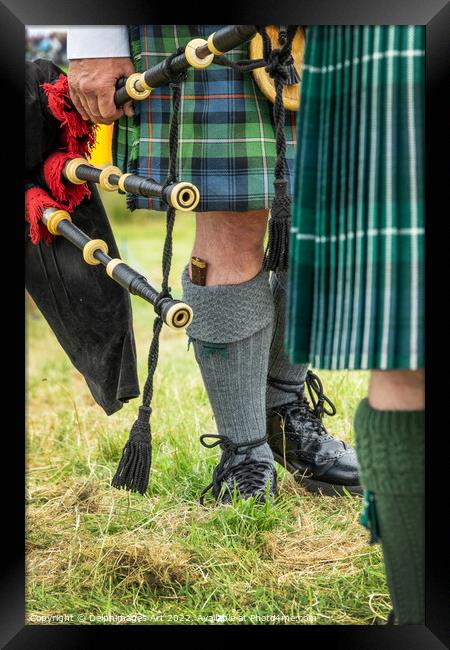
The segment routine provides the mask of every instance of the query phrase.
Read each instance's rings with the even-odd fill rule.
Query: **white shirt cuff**
[[[69,27],[67,34],[67,59],[103,58],[124,57],[130,57],[128,31],[126,25],[118,25],[116,26],[85,26]]]

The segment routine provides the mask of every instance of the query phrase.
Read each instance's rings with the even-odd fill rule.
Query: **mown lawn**
[[[153,422],[153,460],[150,487],[144,498],[109,487],[138,406],[137,400],[109,418],[95,404],[79,373],[72,367],[40,313],[30,308],[27,315],[27,615],[29,623],[222,623],[381,624],[390,610],[380,546],[370,547],[366,531],[358,524],[360,499],[310,496],[283,471],[279,471],[281,499],[277,508],[269,509],[246,503],[227,508],[198,506],[198,494],[209,481],[218,453],[201,447],[199,434],[214,431],[214,423],[199,372],[184,333],[163,330],[159,367],[156,376]],[[124,218],[115,198],[107,198],[121,255],[157,283],[160,279],[160,256],[165,219],[145,212]],[[320,372],[327,392],[338,407],[338,415],[327,421],[328,429],[348,442],[353,442],[352,421],[354,409],[366,390],[368,375],[362,372]],[[189,254],[193,233],[194,217],[180,214],[175,230],[175,250],[172,280],[173,295],[181,296],[179,276]],[[133,298],[133,305],[140,377],[143,382],[153,316],[150,305]]]

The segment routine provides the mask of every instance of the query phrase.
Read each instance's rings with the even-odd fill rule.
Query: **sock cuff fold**
[[[193,338],[212,343],[229,343],[242,340],[261,330],[273,322],[274,314],[274,306],[272,293],[270,288],[268,272],[262,271],[249,281],[235,285],[198,286],[192,283],[189,277],[188,267],[186,266],[182,275],[183,299],[192,307],[194,315],[192,323],[187,329],[188,335]]]
[[[424,441],[425,437],[425,411],[382,411],[371,408],[367,398],[361,401],[357,409],[354,420],[357,454],[362,484],[367,489],[380,494],[396,494],[403,495],[424,493],[425,455]]]

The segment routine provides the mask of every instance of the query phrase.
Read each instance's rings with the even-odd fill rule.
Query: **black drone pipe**
[[[62,236],[82,251],[84,261],[88,264],[93,265],[101,264],[105,267],[107,275],[131,293],[140,297],[153,305],[156,312],[168,326],[174,329],[186,328],[192,320],[193,315],[192,310],[186,303],[167,297],[159,299],[159,292],[148,283],[146,278],[117,258],[111,258],[108,254],[108,247],[106,241],[99,239],[92,239],[85,233],[72,223],[70,214],[63,210],[55,208],[48,208],[43,211],[42,221],[51,234]]]
[[[62,171],[63,177],[73,183],[78,184],[89,181],[99,184],[102,189],[109,191],[119,190],[133,194],[148,197],[158,197],[174,208],[181,211],[193,211],[197,206],[201,197],[196,186],[188,182],[176,182],[163,186],[150,179],[128,173],[122,174],[121,170],[114,166],[109,166],[102,169],[91,165],[84,158],[76,158],[68,161]]]
[[[169,83],[176,74],[184,72],[191,67],[203,69],[209,66],[213,62],[214,57],[225,53],[252,38],[257,33],[256,25],[228,25],[211,34],[207,40],[197,38],[190,41],[186,46],[184,52],[172,58],[169,65],[166,59],[144,72],[133,74],[127,78],[118,79],[114,100],[117,107],[121,106],[131,99],[140,101],[147,98],[154,89]]]
[[[196,54],[202,59],[212,53],[218,55],[223,54],[252,38],[257,33],[257,27],[254,25],[229,25],[220,29],[209,37],[206,45],[202,46],[196,50]]]

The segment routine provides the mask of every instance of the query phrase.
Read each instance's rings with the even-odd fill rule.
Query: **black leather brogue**
[[[309,370],[305,381],[312,404],[311,406],[303,391],[298,392],[298,385],[268,377],[269,384],[280,390],[297,394],[292,402],[267,410],[267,428],[268,440],[276,461],[292,473],[296,481],[312,492],[320,492],[325,495],[334,496],[344,495],[348,493],[356,495],[362,494],[355,450],[344,442],[336,439],[329,434],[322,423],[323,414],[333,415],[337,412],[330,399],[324,395],[322,383],[314,373]]]
[[[277,487],[276,474],[273,463],[256,461],[250,458],[251,449],[267,442],[267,437],[252,443],[235,443],[225,436],[205,434],[200,437],[201,445],[210,448],[220,445],[222,452],[221,460],[214,470],[211,483],[203,490],[200,496],[200,503],[204,506],[204,498],[207,492],[211,489],[216,502],[224,504],[229,504],[233,502],[233,498],[246,500],[253,497],[256,503],[265,503],[277,499]],[[242,462],[233,465],[234,457],[244,455]],[[210,438],[215,442],[209,443],[205,441]]]

